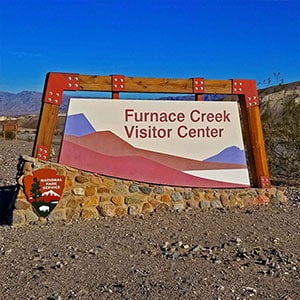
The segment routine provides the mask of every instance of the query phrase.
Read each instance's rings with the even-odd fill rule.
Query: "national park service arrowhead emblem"
[[[61,198],[64,189],[65,181],[65,176],[57,175],[56,170],[50,169],[40,169],[35,171],[34,171],[32,175],[26,175],[24,178],[24,188],[27,199],[32,205],[37,214],[42,217],[46,217],[55,207]]]

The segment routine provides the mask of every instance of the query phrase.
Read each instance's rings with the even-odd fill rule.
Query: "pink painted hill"
[[[105,130],[105,132],[97,132],[81,137],[65,136],[63,142],[59,162],[77,168],[104,175],[133,180],[160,184],[180,186],[225,188],[244,187],[246,185],[225,182],[207,179],[187,174],[182,172],[188,168],[194,170],[200,167],[203,169],[213,169],[220,165],[217,163],[211,163],[192,160],[135,148],[112,133]],[[232,168],[231,164],[221,164],[222,169]],[[234,166],[238,169],[246,166]]]
[[[201,161],[155,152],[136,148],[117,136],[113,133],[109,131],[105,131],[101,132],[96,132],[79,137],[71,135],[65,135],[64,140],[102,154],[113,156],[137,156],[146,158],[177,170],[206,170],[229,169],[243,169],[248,167],[244,164],[239,164],[219,162]]]

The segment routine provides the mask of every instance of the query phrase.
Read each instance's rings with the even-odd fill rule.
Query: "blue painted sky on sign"
[[[272,74],[280,72],[280,78],[287,82],[300,80],[300,2],[292,0],[238,0],[233,1],[197,0],[160,0],[144,1],[130,0],[126,1],[74,0],[5,0],[1,2],[0,19],[0,91],[20,92],[24,89],[42,91],[46,72],[73,72],[83,74],[95,74],[99,75],[122,74],[129,76],[182,78],[201,77],[209,79],[225,79],[236,78],[255,79],[259,83],[270,76],[275,84],[277,79]]]

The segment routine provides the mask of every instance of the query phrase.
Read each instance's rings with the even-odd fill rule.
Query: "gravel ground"
[[[137,217],[129,216],[110,218],[102,218],[91,221],[67,222],[39,225],[32,225],[16,228],[9,226],[0,226],[0,299],[51,299],[55,300],[74,299],[239,299],[300,299],[300,238],[299,233],[300,189],[296,187],[286,187],[289,200],[288,205],[245,209],[200,211],[192,210],[179,213],[165,211]],[[0,141],[0,190],[15,184],[16,169],[19,155],[26,154],[30,155],[32,150],[32,141]]]

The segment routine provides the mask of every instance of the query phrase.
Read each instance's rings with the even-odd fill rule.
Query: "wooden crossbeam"
[[[164,93],[193,94],[193,84],[192,79],[184,79],[162,78],[147,78],[129,77],[125,77],[124,83],[125,87],[124,92],[137,93]],[[112,91],[111,80],[111,76],[102,76],[80,75],[80,90],[85,91],[97,91],[108,92]],[[232,89],[232,85],[231,80],[205,80],[205,94],[231,94]]]

